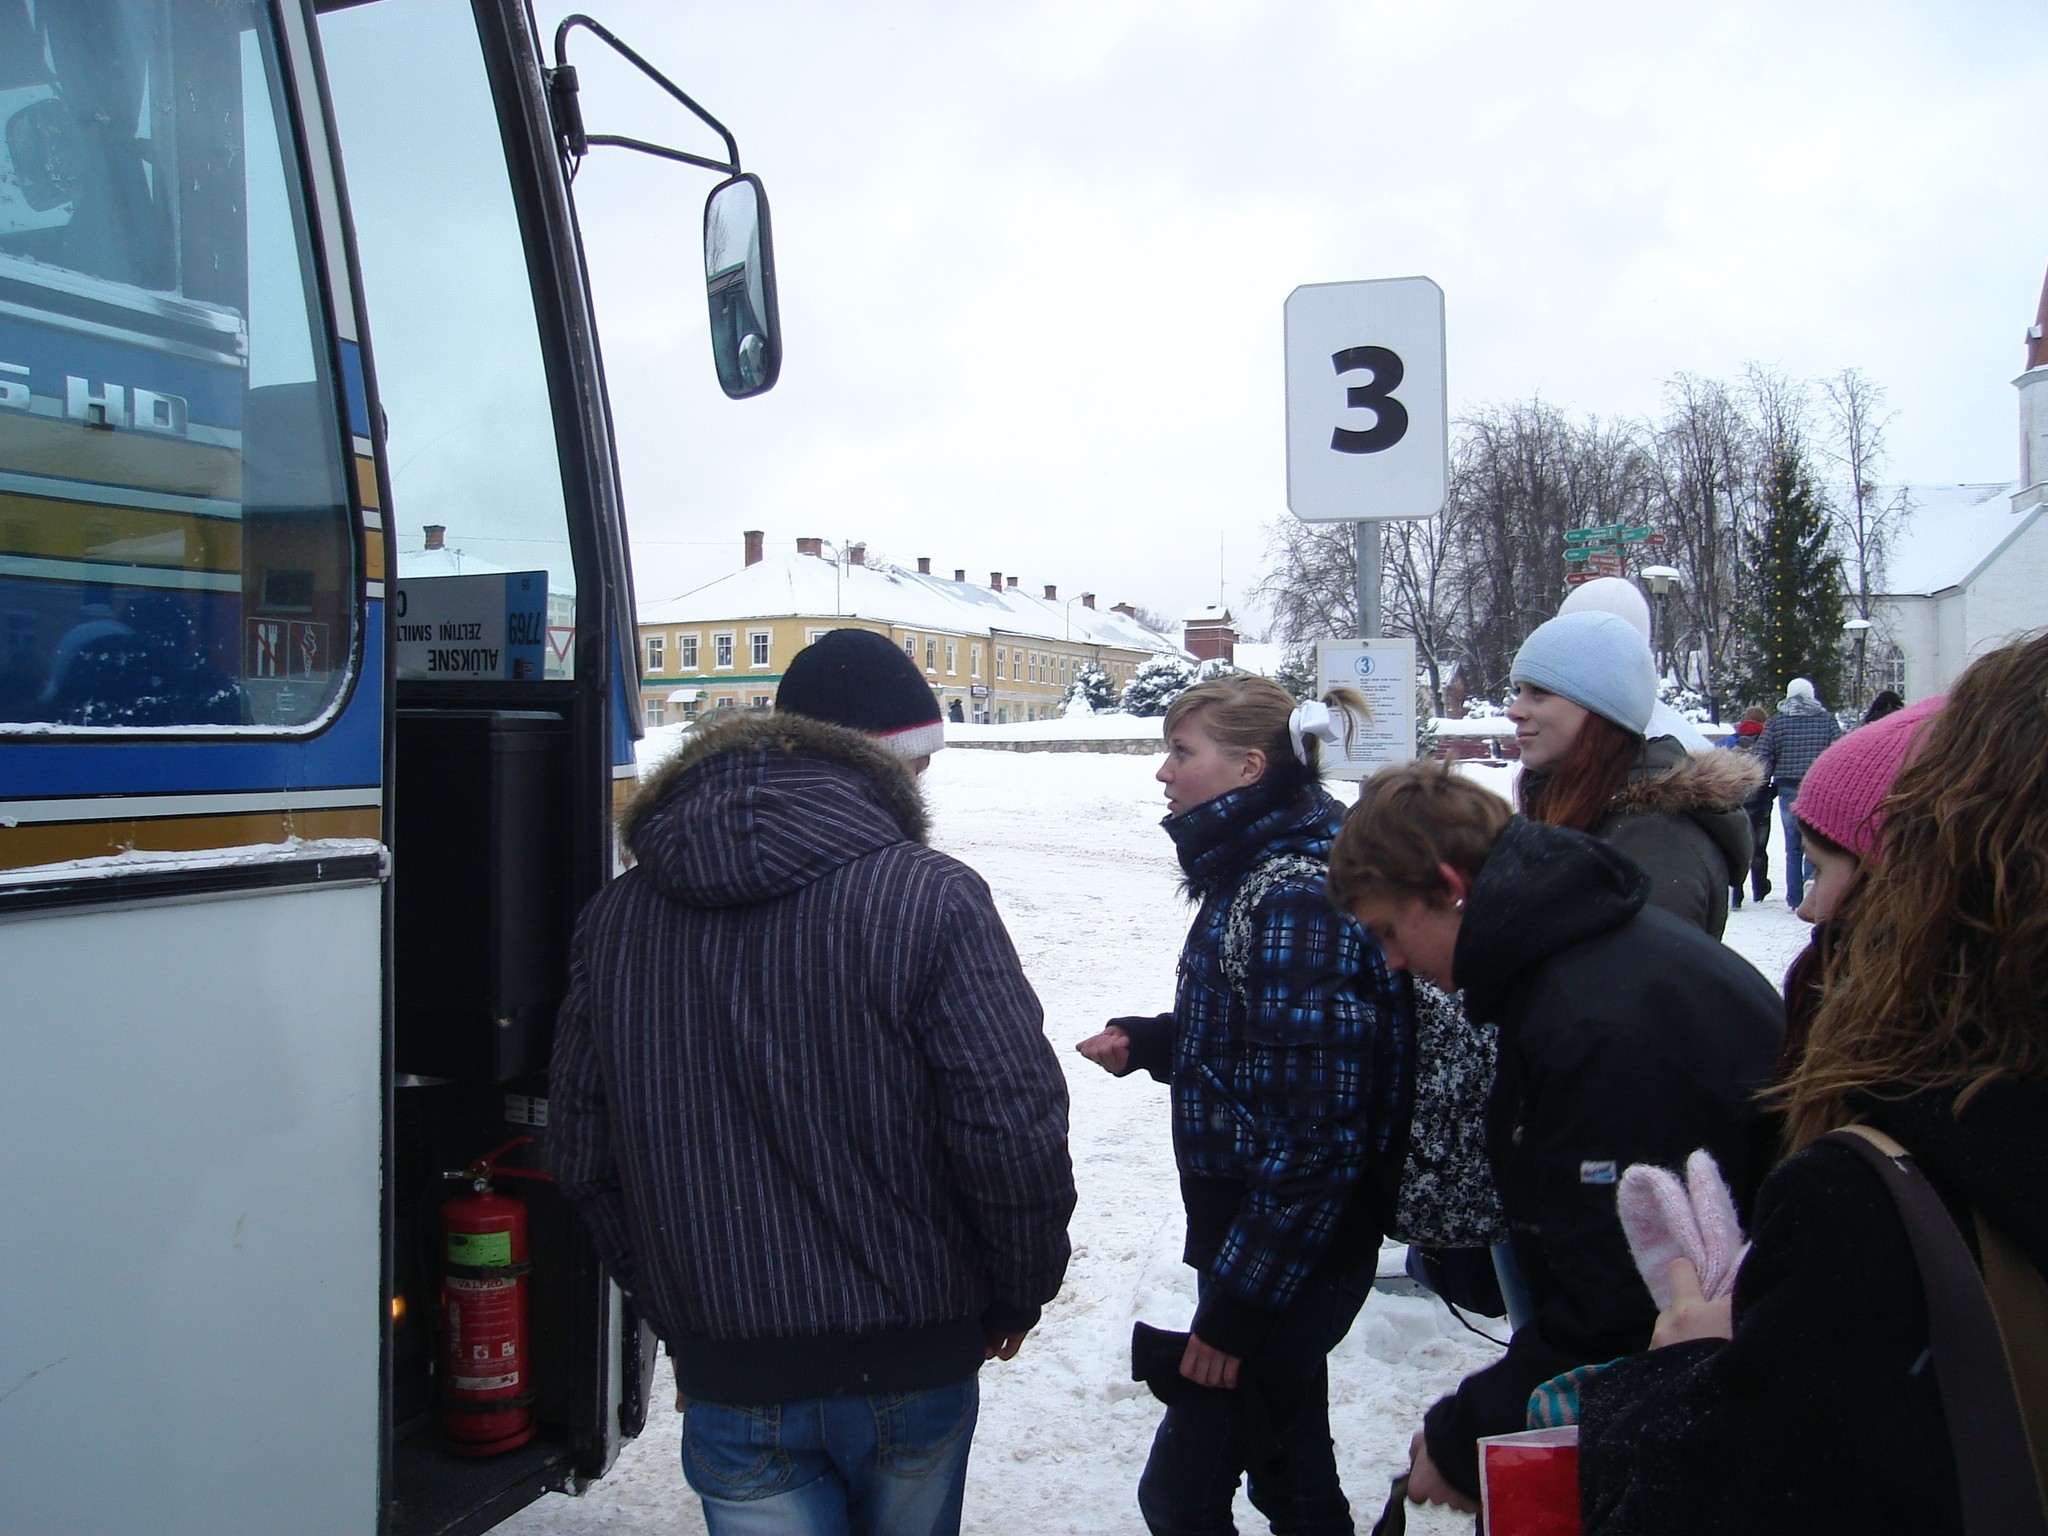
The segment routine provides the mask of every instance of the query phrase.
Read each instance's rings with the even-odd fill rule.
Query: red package
[[[1574,1425],[1484,1438],[1479,1443],[1484,1527],[1489,1536],[1581,1536],[1578,1472],[1578,1427]]]

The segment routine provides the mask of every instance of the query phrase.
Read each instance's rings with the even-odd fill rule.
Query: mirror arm
[[[572,105],[558,114],[559,129],[571,154],[580,157],[582,150],[578,145],[603,145],[630,148],[733,175],[740,174],[741,160],[734,134],[645,59],[590,16],[578,13],[565,17],[556,30],[554,45],[556,68],[549,73],[551,103],[559,106],[565,97]],[[727,150],[728,162],[721,162],[615,136],[584,135],[580,109],[573,105],[577,84],[574,71],[568,66],[566,48],[569,33],[579,27],[590,32],[622,56],[722,138]]]
[[[588,145],[624,148],[663,158],[674,160],[721,173],[737,174],[737,167],[724,162],[623,136],[609,135],[588,135],[585,140]]]

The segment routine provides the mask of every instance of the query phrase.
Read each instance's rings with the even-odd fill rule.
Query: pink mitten
[[[1697,1225],[1689,1192],[1674,1173],[1654,1165],[1636,1164],[1625,1169],[1617,1194],[1617,1209],[1636,1265],[1660,1312],[1671,1305],[1668,1270],[1674,1259],[1689,1258],[1705,1277],[1705,1245]]]
[[[1729,1189],[1710,1153],[1702,1148],[1694,1152],[1686,1163],[1686,1186],[1695,1226],[1701,1242],[1701,1255],[1696,1261],[1704,1297],[1714,1301],[1730,1293],[1747,1247]]]

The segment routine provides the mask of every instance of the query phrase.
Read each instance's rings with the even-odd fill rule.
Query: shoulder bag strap
[[[1896,1204],[1915,1255],[1927,1298],[1930,1341],[1937,1384],[1955,1458],[1966,1536],[2048,1536],[2048,1525],[2007,1358],[1983,1280],[1961,1234],[1940,1199],[1902,1146],[1884,1133],[1859,1123],[1830,1132],[1827,1138],[1859,1155],[1878,1175]]]
[[[2037,1484],[2048,1503],[2048,1281],[2017,1247],[1978,1213],[1976,1225],[1984,1268],[1984,1282],[2002,1339],[2031,1448]]]

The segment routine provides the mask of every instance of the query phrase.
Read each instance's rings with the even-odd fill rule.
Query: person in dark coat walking
[[[1796,911],[1803,899],[1805,884],[1814,874],[1812,862],[1804,856],[1800,829],[1793,809],[1803,777],[1818,756],[1842,734],[1831,712],[1817,700],[1813,684],[1805,678],[1792,678],[1785,697],[1759,737],[1754,751],[1777,798],[1786,851],[1786,905]]]
[[[1751,900],[1762,901],[1773,888],[1769,873],[1768,838],[1774,795],[1767,778],[1763,778],[1743,803],[1743,810],[1749,822],[1752,848],[1749,875]],[[1752,757],[1770,713],[1757,705],[1743,711],[1735,726],[1731,751]],[[1742,906],[1742,882],[1738,879],[1731,886],[1731,907]]]
[[[1298,707],[1284,689],[1264,678],[1234,675],[1198,684],[1179,695],[1165,718],[1167,830],[1199,908],[1185,943],[1172,1015],[1118,1018],[1076,1048],[1118,1076],[1139,1067],[1172,1086],[1173,1136],[1186,1216],[1185,1262],[1198,1271],[1199,1299],[1178,1374],[1208,1392],[1172,1392],[1139,1486],[1139,1505],[1150,1531],[1168,1536],[1232,1531],[1231,1506],[1241,1475],[1277,1533],[1351,1533],[1353,1526],[1337,1472],[1328,1422],[1327,1353],[1345,1337],[1373,1282],[1386,1215],[1387,1163],[1403,1124],[1413,1038],[1407,988],[1388,972],[1368,935],[1324,896],[1326,860],[1342,811],[1316,780],[1321,748],[1341,738],[1343,711],[1364,714],[1364,701],[1348,689]]]
[[[1067,1091],[1035,998],[982,879],[926,844],[927,814],[912,771],[944,743],[938,705],[912,663],[880,634],[831,631],[791,661],[774,713],[738,713],[704,726],[640,789],[620,825],[635,866],[593,898],[581,918],[552,1061],[550,1144],[556,1178],[588,1222],[603,1261],[667,1345],[686,1407],[681,1458],[713,1535],[836,1531],[907,1536],[957,1531],[983,1360],[1012,1357],[1063,1280],[1074,1189],[1066,1142]]]
[[[1655,666],[1643,637],[1625,621],[1599,611],[1564,613],[1533,630],[1510,666],[1517,692],[1506,713],[1515,725],[1522,770],[1517,786],[1521,807],[1532,820],[1588,832],[1627,855],[1649,875],[1648,900],[1719,939],[1725,928],[1731,888],[1751,866],[1751,837],[1742,804],[1758,783],[1759,768],[1739,755],[1720,749],[1691,754],[1672,737],[1645,738],[1658,693]]]
[[[1778,1094],[1792,1153],[1766,1180],[1731,1302],[1684,1301],[1660,1317],[1654,1349],[1599,1374],[1582,1389],[1579,1467],[1587,1536],[1864,1536],[1875,1531],[1947,1536],[1964,1530],[1950,1424],[1945,1420],[1920,1273],[1894,1201],[1870,1165],[1825,1134],[1858,1119],[1902,1142],[1982,1262],[1980,1222],[2001,1236],[2036,1277],[2048,1276],[2048,1029],[2041,1004],[2048,971],[2048,636],[2038,635],[1975,661],[1918,735],[1918,755],[1893,780],[1875,850],[1843,905],[1843,941],[1803,1055]]]
[[[1588,835],[1515,817],[1498,797],[1434,762],[1384,769],[1366,783],[1332,854],[1330,892],[1379,940],[1389,964],[1463,994],[1469,1017],[1498,1026],[1499,1067],[1487,1114],[1488,1151],[1534,1316],[1514,1332],[1504,1356],[1429,1409],[1412,1448],[1410,1498],[1477,1510],[1479,1438],[1523,1429],[1529,1394],[1550,1377],[1644,1347],[1656,1312],[1633,1264],[1615,1211],[1618,1175],[1630,1162],[1680,1163],[1699,1146],[1711,1149],[1741,1202],[1754,1190],[1752,1098],[1769,1080],[1781,1039],[1778,996],[1745,959],[1647,900],[1649,879],[1629,858]]]

